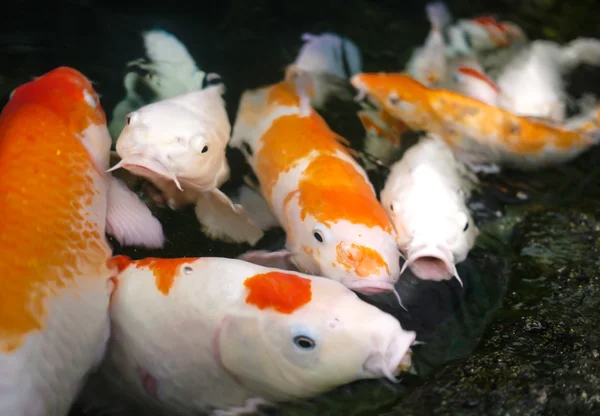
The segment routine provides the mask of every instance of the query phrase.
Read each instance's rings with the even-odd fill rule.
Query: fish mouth
[[[408,258],[403,266],[402,271],[409,266],[411,270],[418,278],[425,280],[439,281],[446,280],[456,277],[462,287],[462,281],[458,275],[454,261],[454,257],[451,251],[446,247],[440,244],[424,245],[415,250],[409,250]]]
[[[370,355],[363,365],[363,369],[368,373],[378,378],[383,377],[394,383],[399,383],[397,376],[403,371],[407,371],[410,367],[412,363],[412,354],[411,347],[414,343],[416,339],[416,333],[413,331],[406,331],[402,330],[400,335],[397,335],[390,344],[384,353],[378,352]]]
[[[180,191],[184,191],[183,190],[179,181],[175,174],[163,163],[155,157],[150,157],[139,155],[128,155],[120,160],[118,163],[106,171],[107,173],[122,168],[126,169],[135,174],[150,178],[153,176],[160,176],[172,180]]]

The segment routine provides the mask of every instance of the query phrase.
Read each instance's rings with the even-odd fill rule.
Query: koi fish
[[[224,415],[256,412],[258,406],[310,398],[355,380],[385,378],[395,382],[397,373],[410,367],[410,349],[415,341],[416,332],[403,330],[396,318],[363,301],[340,283],[322,277],[283,271],[229,258],[149,258],[133,261],[120,255],[113,260],[122,270],[117,279],[117,286],[111,301],[110,313],[113,329],[110,345],[98,377],[84,396],[88,407],[112,407],[110,390],[115,392],[113,398],[132,407],[125,414],[190,416],[200,414]]]
[[[111,141],[98,95],[87,78],[75,69],[59,67],[15,89],[0,116],[0,248],[3,253],[0,260],[0,415],[63,415],[67,413],[89,372],[96,368],[103,357],[109,334],[108,306],[113,284],[111,280],[115,270],[106,263],[112,254],[105,232],[115,235],[122,243],[157,248],[162,246],[164,237],[160,223],[124,184],[104,172],[108,165]]]
[[[518,115],[544,118],[561,123],[565,121],[566,115],[566,102],[568,98],[564,81],[564,76],[580,64],[600,66],[600,40],[588,38],[579,38],[563,46],[551,41],[537,40],[514,57],[499,75],[497,82],[501,92],[497,102],[499,106]]]
[[[351,76],[361,72],[362,64],[362,56],[359,48],[354,42],[347,38],[331,32],[326,32],[318,35],[307,33],[302,34],[301,38],[304,42],[295,60],[287,69],[294,68],[298,71],[302,71],[311,76],[315,91],[311,99],[311,105],[315,108],[322,108],[331,96],[351,99],[351,95],[347,91],[345,84]]]
[[[145,105],[188,92],[198,90],[221,82],[220,75],[212,73],[208,74],[200,70],[195,61],[183,43],[172,34],[159,29],[142,32],[147,59],[142,58],[127,63],[127,72],[124,78],[124,84],[126,95],[114,108],[109,128],[112,138],[116,141],[125,125],[126,115]]]
[[[195,203],[195,212],[205,234],[211,238],[254,244],[262,237],[263,233],[244,212],[242,206],[234,204],[219,188],[229,177],[230,171],[226,157],[226,149],[231,129],[223,98],[224,86],[218,85],[186,93],[147,105],[127,115],[126,124],[117,141],[116,150],[122,160],[109,170],[123,168],[148,179],[165,195],[171,208],[177,210],[183,206]]]
[[[418,278],[439,281],[455,277],[462,284],[455,265],[465,260],[479,232],[466,205],[466,201],[474,184],[472,175],[457,161],[452,152],[440,138],[430,136],[422,138],[405,152],[401,160],[393,164],[381,194],[381,202],[394,224],[398,238],[398,244],[407,259],[402,268],[409,267]]]
[[[323,119],[306,102],[307,92],[299,86],[306,80],[303,74],[293,74],[281,82],[243,93],[233,129],[230,145],[241,150],[258,178],[260,191],[278,222],[287,233],[286,249],[273,253],[254,251],[247,253],[241,259],[267,265],[286,263],[306,273],[324,276],[341,282],[349,288],[364,293],[393,291],[399,272],[400,254],[395,242],[393,226],[379,202],[366,173],[355,160],[346,146],[348,142],[331,130]]]
[[[426,11],[427,17],[431,25],[431,29],[425,42],[424,45],[414,50],[406,66],[406,71],[425,85],[435,85],[443,80],[446,76],[447,67],[446,48],[446,42],[444,36],[444,31],[450,23],[452,19],[450,12],[443,2],[436,2],[426,4]]]
[[[504,164],[523,169],[534,169],[551,164],[562,163],[572,159],[597,143],[600,138],[599,124],[600,110],[596,109],[584,127],[574,129],[567,124],[561,125],[530,117],[521,117],[498,107],[490,106],[478,100],[447,90],[428,88],[404,73],[364,73],[353,77],[350,82],[365,96],[374,101],[394,117],[401,120],[414,130],[420,130],[439,135],[462,160],[471,164],[482,163]]]
[[[515,44],[522,44],[527,41],[527,37],[524,31],[517,24],[510,22],[500,22],[491,16],[480,16],[480,17],[468,19],[460,19],[455,23],[448,27],[446,32],[447,44],[446,54],[450,57],[459,56],[478,56],[483,53],[499,49],[503,49],[511,46]]]

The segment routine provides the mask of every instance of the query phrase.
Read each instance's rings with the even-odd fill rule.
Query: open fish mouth
[[[106,171],[107,173],[120,168],[123,168],[146,177],[156,175],[172,180],[180,191],[183,191],[180,182],[176,176],[166,165],[156,158],[138,155],[131,155],[123,158],[115,165]]]
[[[402,268],[401,274],[409,266],[411,270],[419,279],[437,281],[448,280],[455,276],[462,286],[464,286],[458,274],[454,261],[454,257],[451,251],[441,244],[424,245],[415,250],[410,250],[407,259]]]

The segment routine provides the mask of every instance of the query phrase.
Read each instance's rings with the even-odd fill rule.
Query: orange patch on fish
[[[247,278],[244,282],[244,286],[250,290],[246,298],[246,303],[253,305],[262,310],[268,308],[272,308],[277,311],[286,314],[290,314],[311,301],[312,295],[311,280],[292,274],[276,271],[272,271]]]
[[[350,244],[341,242],[336,245],[336,259],[337,263],[342,265],[345,269],[354,271],[356,275],[362,278],[366,278],[380,274],[382,269],[385,269],[387,276],[390,273],[388,265],[383,258],[380,253],[368,247],[352,243]]]
[[[269,199],[273,188],[281,174],[289,171],[295,167],[297,163],[313,152],[317,152],[321,154],[333,154],[338,151],[349,154],[343,144],[348,142],[329,129],[324,120],[313,111],[309,117],[301,117],[297,115],[290,115],[277,118],[261,138],[261,146],[256,156],[256,173],[265,196]]]
[[[305,219],[307,215],[313,216],[315,220],[329,226],[338,221],[345,220],[354,224],[362,224],[369,228],[378,227],[387,232],[391,232],[392,228],[391,222],[385,211],[377,199],[370,184],[352,163],[331,155],[323,154],[312,160],[300,178],[299,187],[299,203],[301,210],[301,220]]]
[[[105,264],[111,253],[103,229],[89,220],[92,198],[100,192],[100,177],[88,152],[77,137],[94,119],[93,109],[85,102],[81,92],[72,86],[73,82],[93,90],[84,76],[71,69],[59,68],[16,89],[0,116],[0,247],[0,294],[0,352],[11,352],[19,348],[29,333],[44,330],[49,304],[57,291],[68,290],[77,295],[80,278],[86,277],[109,278],[109,271]]]
[[[117,272],[120,273],[132,263],[133,261],[130,257],[123,255],[116,255],[118,256],[114,256],[107,261],[107,264],[109,268],[116,268]]]
[[[191,263],[199,259],[197,258],[187,257],[179,258],[153,258],[152,257],[139,260],[134,263],[137,268],[149,268],[153,273],[155,277],[155,283],[158,290],[165,295],[168,295],[180,271],[180,266]]]
[[[462,66],[457,69],[457,71],[464,75],[472,77],[484,82],[497,92],[499,92],[498,86],[488,77],[481,72],[473,68],[469,67]]]

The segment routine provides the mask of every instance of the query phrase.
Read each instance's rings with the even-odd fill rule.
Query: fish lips
[[[120,168],[123,168],[128,170],[135,174],[151,179],[158,177],[169,179],[174,181],[179,190],[183,190],[179,181],[176,176],[166,165],[156,158],[139,155],[128,155],[123,158],[115,165],[106,171],[110,172]]]
[[[440,244],[433,244],[425,246],[413,251],[409,251],[409,255],[407,261],[408,266],[415,275],[419,278],[425,280],[441,281],[450,279],[456,275],[456,268],[454,264],[454,257],[451,251],[447,248]]]
[[[416,333],[413,331],[402,331],[402,333],[393,340],[388,347],[385,353],[378,352],[370,355],[365,362],[363,366],[364,371],[376,377],[384,377],[390,381],[396,383],[400,382],[396,376],[410,367],[412,361],[411,356],[412,352],[411,347],[414,343],[416,339]]]

